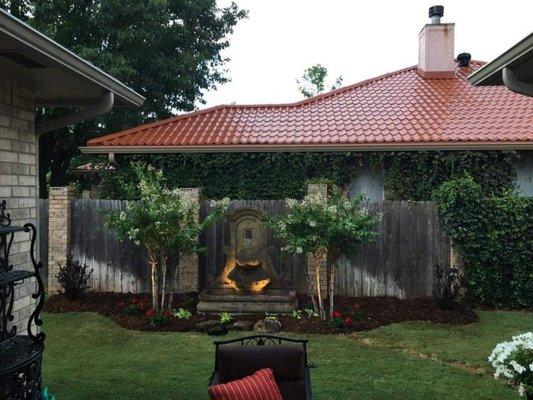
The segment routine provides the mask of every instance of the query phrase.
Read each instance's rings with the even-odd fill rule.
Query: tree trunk
[[[149,262],[151,269],[151,276],[152,298],[152,309],[157,312],[158,310],[158,291],[157,268],[157,261],[156,254],[150,249],[148,249],[149,257]]]
[[[321,281],[320,277],[321,263],[323,259],[324,258],[322,254],[317,254],[315,257],[315,264],[316,282],[318,302],[319,308],[319,312],[320,318],[324,320],[326,319],[326,315],[325,310],[323,305],[323,301],[321,291]]]
[[[161,308],[161,312],[165,312],[165,308],[166,286],[166,280],[168,261],[168,256],[163,253],[161,255],[162,277],[162,285]]]
[[[171,310],[172,308],[172,304],[174,295],[176,291],[178,281],[179,263],[180,258],[179,256],[173,271],[172,272],[172,280],[171,285],[168,302],[167,309]]]
[[[314,311],[318,316],[319,314],[319,310],[313,291],[312,283],[309,274],[308,268],[306,265],[305,270],[305,274],[307,282],[307,288],[309,297],[310,296]]]

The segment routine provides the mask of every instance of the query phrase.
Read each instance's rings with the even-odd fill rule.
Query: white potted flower
[[[516,388],[521,396],[525,397],[529,400],[533,399],[533,332],[528,332],[513,337],[511,341],[507,342],[499,343],[494,349],[488,360],[495,369],[494,377],[498,379],[502,377],[506,379],[509,385]]]

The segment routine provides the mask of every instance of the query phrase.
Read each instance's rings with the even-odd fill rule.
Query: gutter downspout
[[[533,84],[521,81],[517,76],[515,71],[509,67],[504,67],[502,73],[502,78],[503,82],[508,89],[516,93],[522,94],[528,96],[533,97]]]
[[[88,107],[80,111],[53,119],[48,121],[44,121],[37,124],[35,130],[38,137],[44,133],[62,128],[71,125],[106,114],[113,108],[114,102],[114,93],[109,91],[104,94],[100,103],[96,105]]]

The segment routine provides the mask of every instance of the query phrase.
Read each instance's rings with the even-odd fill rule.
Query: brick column
[[[59,265],[65,265],[70,248],[71,209],[70,205],[71,201],[74,197],[74,188],[71,186],[67,187],[51,187],[49,194],[49,243],[48,266],[48,294],[56,293],[60,288],[57,279],[57,274],[59,270]]]
[[[198,292],[199,288],[199,260],[198,253],[190,256],[186,256],[181,259],[179,263],[178,288],[177,289],[178,293],[183,293]],[[181,188],[182,197],[186,197],[198,204],[198,212],[199,210],[201,195],[201,190],[198,188]],[[197,213],[196,218],[198,222],[199,217],[199,213]]]
[[[327,254],[322,263],[320,272],[321,274],[321,293],[324,300],[327,295],[327,285],[328,281],[327,272]],[[316,274],[314,260],[309,254],[307,257],[307,263],[309,275],[313,289],[313,293],[317,294],[316,279]],[[315,194],[319,194],[327,198],[327,184],[308,184],[308,189],[307,191],[309,195]]]

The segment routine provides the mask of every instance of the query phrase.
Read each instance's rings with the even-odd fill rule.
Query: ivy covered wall
[[[468,172],[481,186],[486,193],[502,193],[515,185],[516,175],[515,164],[526,154],[513,151],[427,151],[423,152],[341,153],[247,153],[139,155],[117,156],[117,171],[102,176],[102,194],[104,198],[127,199],[136,197],[136,183],[129,167],[129,162],[141,160],[163,170],[169,186],[174,187],[201,187],[206,198],[263,199],[300,198],[305,195],[307,182],[311,180],[327,180],[341,186],[348,186],[363,167],[384,172],[383,180],[386,200],[430,200],[433,190],[451,178]]]

